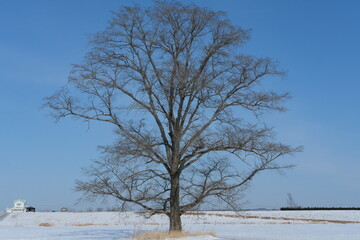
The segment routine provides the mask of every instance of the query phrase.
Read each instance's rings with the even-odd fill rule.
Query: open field
[[[360,240],[360,211],[293,211],[289,212],[273,211],[249,211],[238,214],[233,212],[217,211],[215,212],[193,212],[183,216],[184,230],[191,232],[210,232],[215,233],[216,237],[211,235],[190,237],[182,239],[216,239],[263,240],[326,240]],[[77,239],[81,240],[104,239],[127,239],[135,234],[147,231],[159,231],[167,229],[167,219],[163,216],[155,216],[149,219],[140,214],[132,212],[124,212],[118,213],[112,212],[54,213],[38,213],[11,213],[0,222],[0,239]]]

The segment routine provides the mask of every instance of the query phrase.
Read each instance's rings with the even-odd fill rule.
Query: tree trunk
[[[169,231],[182,231],[181,215],[180,206],[180,201],[179,197],[180,195],[179,180],[179,176],[177,175],[171,177],[171,182],[170,201],[170,214],[169,212],[170,224]]]

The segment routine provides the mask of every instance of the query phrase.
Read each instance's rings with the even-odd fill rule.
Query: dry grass
[[[147,232],[134,235],[132,239],[141,240],[160,240],[172,238],[174,239],[179,238],[189,237],[204,236],[214,236],[215,238],[215,234],[212,232],[198,232],[192,233],[181,231],[183,232],[177,231],[168,232],[158,231],[149,231],[151,232]]]
[[[153,226],[160,225],[160,223],[150,222],[146,223],[143,224],[145,225],[152,225]]]
[[[86,223],[74,223],[76,224],[71,224],[67,226],[81,226],[79,227],[84,226],[109,226],[109,224],[100,224]]]
[[[269,225],[273,225],[286,224],[294,224],[291,222],[288,221],[284,222],[266,222],[261,224]],[[257,224],[256,222],[255,224]]]
[[[76,224],[72,224],[71,226],[92,226],[95,224],[89,223],[80,223]]]
[[[55,225],[48,223],[47,223],[40,223],[39,226],[46,227],[51,227]]]

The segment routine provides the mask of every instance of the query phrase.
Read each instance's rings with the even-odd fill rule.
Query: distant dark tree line
[[[284,207],[279,209],[282,211],[302,211],[325,210],[360,210],[360,208],[358,207]]]

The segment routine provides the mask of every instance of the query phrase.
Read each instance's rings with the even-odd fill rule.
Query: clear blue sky
[[[360,206],[360,155],[359,151],[360,115],[359,77],[360,61],[360,2],[355,0],[340,1],[300,0],[242,0],[194,1],[198,5],[227,12],[233,23],[252,30],[251,39],[242,51],[257,56],[268,56],[280,62],[280,67],[288,72],[286,78],[275,81],[274,89],[289,91],[293,97],[287,104],[288,112],[268,115],[265,120],[275,127],[279,139],[293,145],[304,145],[304,152],[297,155],[292,159],[298,166],[282,175],[276,173],[264,174],[256,178],[247,194],[245,208],[276,208],[286,205],[286,194],[291,192],[296,202],[303,206]],[[56,124],[41,107],[43,99],[65,84],[72,63],[79,63],[86,51],[89,35],[104,29],[111,16],[111,11],[134,2],[150,5],[151,1],[79,0],[59,0],[55,1],[41,0],[0,0],[0,212],[14,200],[20,198],[41,209],[57,210],[63,206],[71,208],[86,208],[92,204],[73,205],[80,195],[72,191],[75,179],[81,178],[81,168],[87,166],[92,158],[99,156],[95,146],[111,143],[113,139],[110,127],[100,124],[92,124],[89,129],[86,123],[68,118]]]

